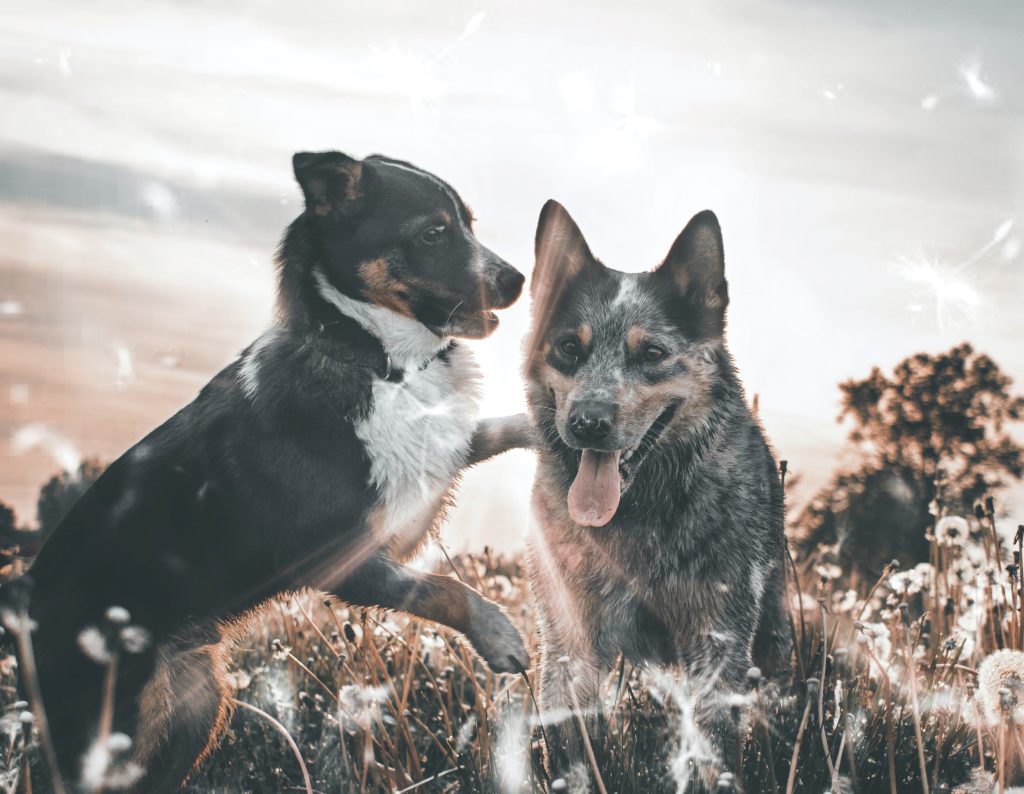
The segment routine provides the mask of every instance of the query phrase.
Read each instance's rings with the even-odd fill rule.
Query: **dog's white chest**
[[[472,434],[477,424],[480,377],[476,363],[467,349],[458,345],[448,353],[448,361],[435,360],[423,370],[409,369],[399,383],[376,379],[373,384],[372,404],[367,416],[355,424],[355,432],[364,445],[371,467],[371,479],[379,494],[376,530],[388,538],[415,545],[429,527],[454,478],[467,459]]]

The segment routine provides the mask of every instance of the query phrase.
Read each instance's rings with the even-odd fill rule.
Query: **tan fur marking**
[[[232,693],[225,677],[228,661],[229,649],[225,641],[196,648],[172,655],[165,650],[159,651],[154,673],[137,698],[139,718],[133,756],[136,763],[145,768],[170,739],[169,731],[173,716],[176,698],[187,697],[187,693],[176,693],[172,687],[171,666],[188,668],[191,676],[206,676],[219,693],[218,710],[206,744],[196,759],[189,776],[201,765],[218,746],[230,719],[232,711]]]
[[[189,779],[219,746],[234,712],[234,705],[233,694],[226,678],[226,674],[228,663],[229,649],[226,643],[222,642],[217,644],[207,646],[199,651],[209,656],[212,670],[211,674],[216,682],[221,694],[217,716],[208,741],[205,747],[197,758],[189,775],[185,782]]]
[[[157,751],[168,740],[168,731],[173,709],[173,694],[171,689],[170,674],[164,655],[159,653],[154,674],[146,684],[138,698],[139,721],[137,734],[134,738],[134,758],[144,769]]]
[[[361,189],[362,183],[362,163],[356,163],[346,170],[349,176],[346,183],[345,194],[346,201],[353,202],[361,198],[363,194]]]
[[[630,351],[634,353],[638,352],[647,337],[645,329],[639,326],[632,326],[627,333],[627,345]]]
[[[593,334],[592,327],[588,324],[581,324],[576,330],[576,334],[583,346],[588,347],[592,340]]]
[[[387,263],[384,259],[376,259],[361,263],[359,267],[359,274],[364,286],[366,297],[375,304],[392,310],[400,314],[412,317],[413,313],[404,294],[403,284],[391,277]]]
[[[463,634],[469,633],[473,617],[466,586],[451,577],[434,574],[428,574],[426,578],[430,581],[431,587],[420,590],[417,595],[417,602],[408,606],[407,609],[419,617],[450,627]]]

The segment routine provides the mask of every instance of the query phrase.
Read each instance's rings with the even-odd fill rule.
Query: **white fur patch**
[[[767,566],[755,563],[751,569],[750,578],[750,591],[752,594],[755,602],[759,602],[764,592],[766,584],[766,579],[768,571]]]
[[[355,320],[365,329],[379,339],[394,365],[403,369],[416,368],[432,358],[449,344],[449,338],[439,336],[415,319],[371,303],[354,299],[342,293],[332,285],[321,271],[316,271],[314,275],[318,290],[322,297],[347,316]]]
[[[635,292],[635,281],[627,275],[620,278],[618,291],[612,303],[612,307],[618,307],[628,302]]]
[[[356,435],[363,443],[370,461],[372,482],[379,491],[382,523],[376,530],[389,539],[396,539],[404,546],[414,545],[430,527],[442,500],[467,458],[471,436],[477,424],[480,383],[479,370],[468,349],[459,345],[448,353],[448,363],[436,359],[423,369],[414,367],[406,370],[402,381],[397,383],[378,378],[374,380],[370,413],[355,425]]]
[[[258,338],[247,350],[242,359],[238,377],[243,391],[248,398],[253,399],[258,392],[259,356],[262,351],[276,340],[279,331],[275,328],[271,328]]]

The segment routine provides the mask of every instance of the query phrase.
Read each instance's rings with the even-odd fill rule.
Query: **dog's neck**
[[[428,363],[449,346],[451,338],[439,336],[416,319],[368,302],[356,299],[343,293],[331,284],[321,270],[315,269],[313,276],[318,295],[344,315],[355,321],[369,333],[378,339],[394,366],[402,369],[419,368]]]

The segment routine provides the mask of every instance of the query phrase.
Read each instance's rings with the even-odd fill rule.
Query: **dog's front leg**
[[[518,448],[535,449],[540,445],[536,430],[526,414],[522,413],[510,416],[486,418],[480,421],[472,437],[469,458],[465,466],[471,466],[509,450]]]
[[[590,654],[585,652],[570,656],[557,647],[550,646],[545,649],[541,664],[541,709],[545,746],[544,763],[552,778],[566,777],[576,780],[588,780],[589,772],[581,728],[587,732],[587,738],[599,753],[603,740],[603,723],[600,700],[600,685],[602,671]]]
[[[529,667],[529,657],[520,634],[500,607],[456,579],[438,574],[426,573],[401,565],[380,553],[369,559],[332,590],[340,598],[355,605],[380,607],[402,611],[449,627],[465,635],[494,672],[505,673],[519,672]]]

